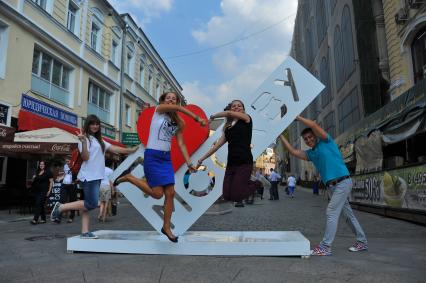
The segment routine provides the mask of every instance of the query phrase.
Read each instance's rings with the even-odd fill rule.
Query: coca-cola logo
[[[7,134],[6,129],[1,129],[0,127],[0,136],[2,137],[6,137]]]
[[[71,147],[70,149],[70,144],[53,144],[51,148],[52,151],[57,151],[57,152],[61,151],[62,152],[66,152],[70,151]]]

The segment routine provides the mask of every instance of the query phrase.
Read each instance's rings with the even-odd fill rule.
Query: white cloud
[[[139,24],[143,26],[148,23],[150,23],[153,18],[158,18],[164,13],[170,11],[173,5],[173,0],[142,0],[144,1],[136,0],[110,0],[111,5],[120,13],[129,13]],[[136,16],[136,14],[141,15],[141,17]]]
[[[194,38],[201,46],[214,47],[232,41],[237,41],[228,46],[217,49],[212,56],[212,62],[219,74],[225,78],[223,84],[204,86],[197,83],[197,91],[213,100],[215,104],[206,104],[204,100],[200,99],[196,102],[191,101],[193,90],[184,89],[194,83],[183,83],[184,94],[192,94],[188,98],[189,103],[197,103],[208,111],[212,112],[219,111],[232,99],[245,93],[249,94],[283,61],[290,49],[295,17],[297,9],[297,0],[286,1],[278,0],[222,0],[221,5],[222,15],[215,15],[206,22],[191,32]],[[243,41],[239,39],[249,37]]]

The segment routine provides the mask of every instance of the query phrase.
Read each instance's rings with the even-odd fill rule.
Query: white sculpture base
[[[67,248],[68,252],[97,252],[114,253],[147,254],[188,255],[219,255],[242,256],[297,256],[308,257],[310,253],[310,243],[299,231],[189,231],[179,237],[179,243],[172,243],[164,236],[155,231],[123,231],[102,230],[94,232],[99,238],[97,239],[80,239],[78,235],[67,239]]]

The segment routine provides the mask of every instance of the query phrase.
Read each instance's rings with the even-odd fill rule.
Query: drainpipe
[[[126,51],[125,45],[126,41],[127,27],[128,27],[127,23],[124,23],[123,26],[122,43],[121,56],[120,85],[119,107],[119,141],[122,142],[122,131],[123,125],[122,127],[123,104],[125,87],[124,84],[124,76],[125,56],[125,49]]]

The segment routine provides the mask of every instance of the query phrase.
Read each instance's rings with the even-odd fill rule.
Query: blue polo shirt
[[[328,133],[326,140],[319,139],[316,145],[311,149],[305,151],[308,158],[313,163],[320,174],[323,181],[326,183],[329,181],[343,176],[350,175],[339,150],[337,145],[334,141]]]

